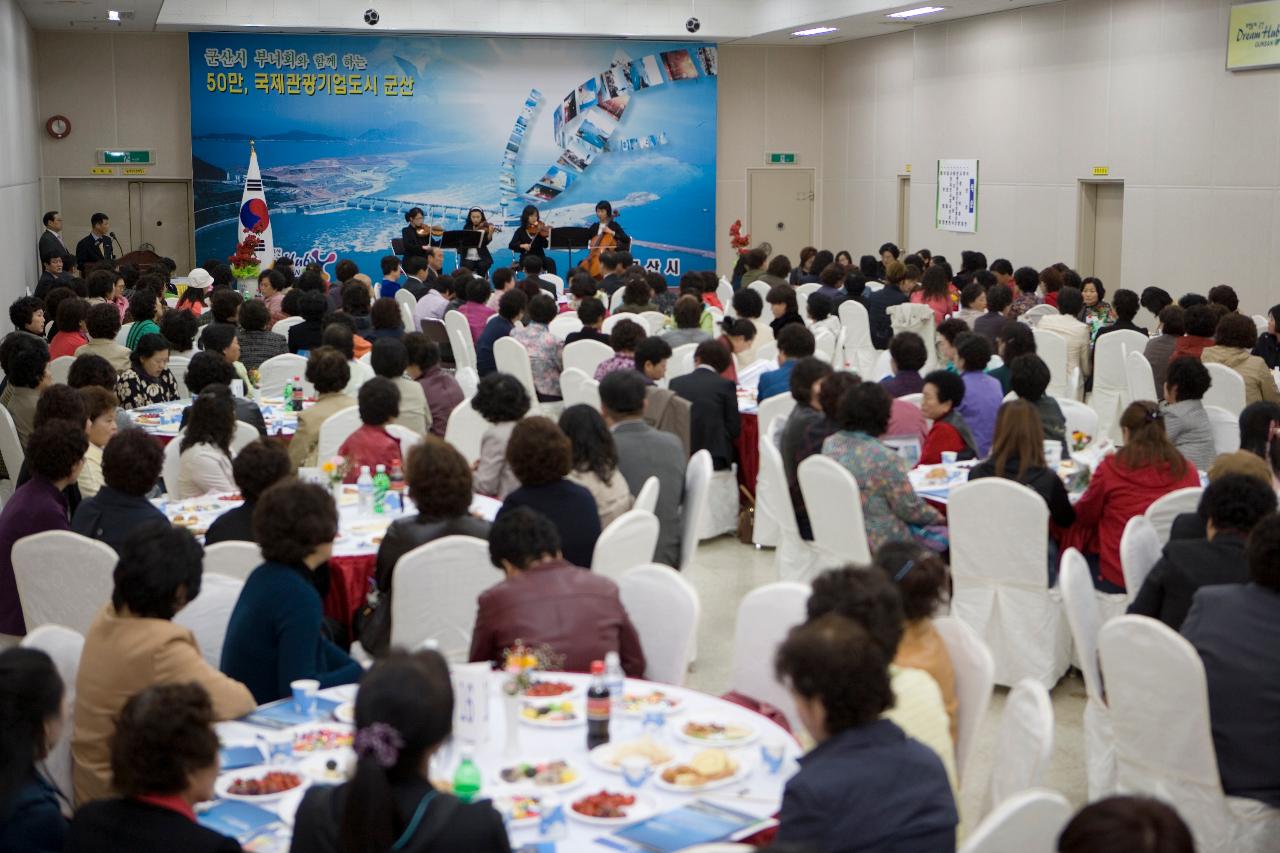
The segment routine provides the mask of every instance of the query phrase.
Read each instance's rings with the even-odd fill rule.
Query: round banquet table
[[[586,746],[586,728],[582,722],[553,729],[519,722],[515,750],[507,754],[506,702],[500,690],[505,674],[488,673],[488,723],[479,725],[484,738],[479,744],[463,739],[458,716],[464,701],[455,710],[455,735],[431,759],[430,774],[434,780],[452,780],[464,744],[471,744],[483,781],[479,796],[501,804],[503,795],[540,792],[530,783],[507,784],[500,781],[500,770],[521,761],[565,760],[581,775],[570,788],[552,794],[547,806],[558,802],[566,816],[556,849],[563,852],[614,849],[596,842],[620,827],[601,827],[575,818],[570,805],[580,798],[603,790],[632,793],[620,773],[608,771],[591,763]],[[738,705],[682,687],[627,678],[626,693],[647,693],[655,689],[681,701],[678,712],[671,714],[653,739],[674,754],[677,762],[685,762],[706,747],[682,739],[680,729],[690,721],[727,723],[749,727],[755,736],[749,743],[725,750],[743,769],[731,784],[699,792],[677,792],[658,787],[655,773],[638,791],[660,813],[700,799],[762,820],[778,814],[785,781],[797,771],[801,747],[790,734],[765,718]],[[292,833],[292,819],[304,792],[300,789],[259,805],[277,815],[279,821],[239,839],[247,850],[285,850]],[[276,729],[255,725],[246,719],[217,725],[222,746],[260,743]],[[611,743],[618,744],[644,736],[642,718],[621,716],[616,710],[611,721]],[[507,824],[512,849],[556,836],[542,834],[535,820],[532,826]],[[321,784],[307,775],[306,768],[325,764],[312,754],[279,760],[276,768],[293,771],[304,777],[304,785]],[[323,710],[315,722],[278,730],[293,734],[321,724],[332,729],[351,731]],[[761,759],[761,747],[766,744],[780,749],[784,756],[779,771],[772,774]],[[321,691],[320,698],[342,703],[355,700],[355,684]],[[581,674],[538,673],[540,679],[564,681],[585,689],[590,677]],[[351,762],[350,749],[317,754]],[[248,775],[244,769],[225,771],[218,780]],[[569,694],[581,718],[582,693]]]
[[[166,444],[177,436],[183,411],[191,405],[191,399],[180,399],[125,411],[134,426],[157,438],[162,444]],[[297,414],[286,408],[282,399],[265,398],[257,401],[262,412],[269,436],[289,440],[297,430]],[[304,401],[305,407],[315,401]]]

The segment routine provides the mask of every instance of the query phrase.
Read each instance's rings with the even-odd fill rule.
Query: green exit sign
[[[103,165],[152,165],[154,161],[154,150],[126,150],[98,149],[97,154],[99,163]]]
[[[771,165],[795,165],[798,161],[798,155],[792,152],[771,152],[766,155],[766,164]]]

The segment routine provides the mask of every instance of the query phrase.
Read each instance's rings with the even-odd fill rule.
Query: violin
[[[443,226],[434,224],[429,226],[424,224],[424,225],[416,229],[416,233],[421,237],[426,238],[439,238],[444,234],[445,230]]]
[[[532,237],[538,237],[549,238],[551,229],[550,224],[540,221],[525,230]]]

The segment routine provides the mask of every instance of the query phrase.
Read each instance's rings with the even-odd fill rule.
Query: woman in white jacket
[[[229,387],[215,383],[205,387],[193,402],[186,428],[180,439],[180,465],[177,483],[165,484],[172,498],[179,500],[215,493],[234,492],[236,488],[233,475],[230,443],[236,432],[235,408]]]

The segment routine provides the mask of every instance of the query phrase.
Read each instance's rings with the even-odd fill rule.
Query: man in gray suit
[[[655,510],[660,526],[659,538],[653,561],[678,568],[680,563],[681,543],[681,507],[684,496],[685,454],[680,441],[673,435],[657,430],[645,423],[646,388],[644,380],[637,370],[621,370],[609,374],[601,381],[599,390],[603,416],[611,428],[618,454],[618,467],[626,480],[633,496],[637,494],[651,475],[659,479],[659,496]]]

